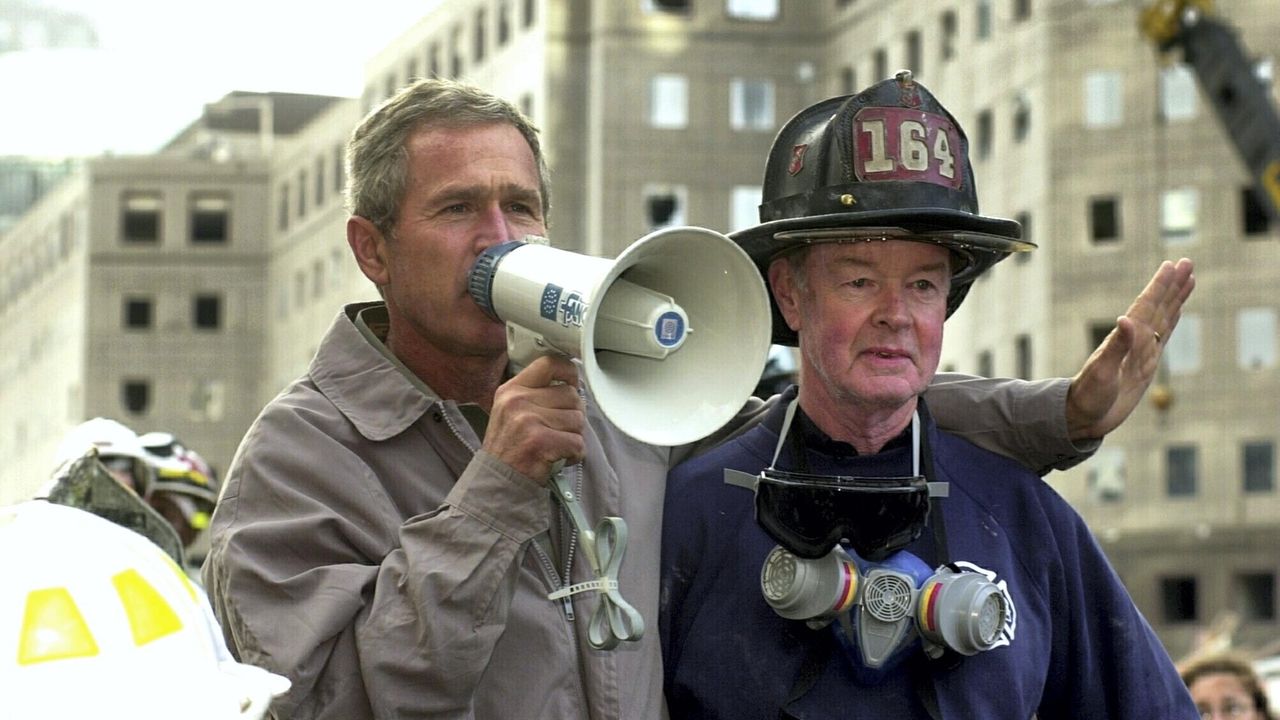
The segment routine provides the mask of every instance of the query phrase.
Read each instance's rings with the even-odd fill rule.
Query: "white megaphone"
[[[469,293],[489,315],[506,323],[510,362],[524,366],[541,354],[560,353],[581,360],[584,378],[599,408],[616,427],[640,441],[670,447],[703,438],[729,421],[750,397],[764,367],[771,337],[770,305],[763,281],[750,257],[726,236],[701,228],[681,227],[657,231],[633,243],[613,261],[550,248],[544,244],[514,241],[487,248],[476,261],[469,278]],[[617,574],[628,539],[625,520],[606,516],[593,531],[568,479],[557,467],[552,473],[553,496],[566,508],[596,580],[561,588],[547,597],[559,601],[579,592],[597,591],[599,601],[588,623],[587,641],[593,649],[607,650],[643,637],[644,619],[618,592]]]
[[[509,354],[515,364],[527,364],[540,354],[559,353],[582,360],[584,378],[599,408],[618,429],[643,442],[665,446],[685,444],[705,437],[728,422],[750,397],[764,368],[770,344],[770,305],[764,282],[750,257],[726,236],[704,228],[678,227],[656,231],[631,244],[614,260],[592,257],[530,242],[515,241],[488,248],[478,259],[470,275],[470,294],[489,315],[507,323]]]

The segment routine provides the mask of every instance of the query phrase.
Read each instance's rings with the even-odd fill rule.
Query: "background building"
[[[611,256],[654,228],[688,223],[729,231],[755,223],[765,156],[777,130],[792,114],[823,97],[859,90],[905,67],[942,99],[968,133],[984,213],[1017,218],[1039,250],[1009,259],[978,283],[949,324],[945,367],[984,374],[1037,377],[1074,373],[1162,258],[1195,259],[1199,288],[1167,350],[1155,395],[1084,467],[1048,478],[1087,518],[1126,584],[1176,658],[1209,631],[1233,631],[1237,644],[1260,648],[1280,637],[1275,595],[1280,559],[1280,497],[1276,490],[1278,300],[1271,279],[1280,264],[1277,234],[1246,189],[1248,177],[1198,85],[1184,65],[1166,65],[1138,30],[1138,2],[1115,0],[689,0],[450,0],[423,18],[369,61],[362,98],[323,101],[300,96],[231,94],[154,157],[91,160],[0,237],[0,315],[5,367],[0,376],[0,450],[18,462],[0,472],[0,501],[20,497],[46,470],[54,436],[95,413],[116,416],[139,429],[172,428],[225,469],[238,439],[260,406],[302,372],[341,303],[377,297],[345,249],[342,145],[361,115],[414,77],[455,77],[484,86],[517,103],[541,127],[554,180],[550,234],[559,247]],[[1280,14],[1272,0],[1231,0],[1217,10],[1257,58],[1261,87],[1273,95],[1272,60],[1280,50]],[[194,227],[214,227],[221,211],[224,240],[194,240]],[[128,241],[129,228],[153,227],[155,240]]]

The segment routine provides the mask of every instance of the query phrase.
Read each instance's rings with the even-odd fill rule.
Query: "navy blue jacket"
[[[1081,518],[1045,481],[1015,463],[940,431],[925,418],[937,476],[928,479],[950,483],[950,497],[934,499],[933,513],[942,512],[950,561],[971,561],[1006,581],[1018,616],[1013,643],[943,666],[926,661],[918,643],[880,671],[867,670],[841,650],[830,627],[813,630],[801,622],[782,619],[765,603],[758,583],[762,562],[775,543],[755,522],[753,492],[723,482],[724,467],[755,474],[771,463],[786,403],[780,403],[761,426],[673,470],[667,487],[662,551],[661,630],[665,669],[665,687],[671,718],[779,718],[785,703],[788,718],[928,718],[917,683],[929,677],[943,718],[1090,718],[1197,719],[1199,715],[1163,647],[1132,602]],[[870,476],[909,475],[909,445],[900,440],[874,456],[857,456],[851,447],[826,439],[807,442],[808,472]],[[787,703],[806,658],[827,658],[811,688],[797,700]],[[934,567],[940,562],[931,531],[907,548]],[[787,445],[777,467],[796,470]]]

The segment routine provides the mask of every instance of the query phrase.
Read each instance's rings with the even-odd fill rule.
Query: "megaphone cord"
[[[592,648],[602,650],[614,649],[620,641],[635,641],[643,637],[644,623],[642,616],[620,595],[617,579],[627,542],[627,529],[625,521],[618,517],[604,517],[596,530],[592,530],[570,481],[558,466],[551,475],[555,496],[568,512],[571,521],[579,536],[579,545],[586,556],[596,581],[578,584],[549,595],[549,599],[555,600],[573,593],[594,590],[598,595],[598,603],[588,627],[588,642]]]

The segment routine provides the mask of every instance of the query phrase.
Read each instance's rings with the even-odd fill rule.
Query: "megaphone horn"
[[[755,266],[745,252],[724,235],[704,228],[678,227],[655,231],[632,244],[612,261],[530,243],[512,242],[488,248],[477,260],[470,277],[470,294],[489,315],[507,323],[512,362],[526,363],[539,353],[558,352],[582,360],[585,381],[603,414],[616,426],[636,439],[656,445],[681,445],[704,437],[728,422],[749,398],[759,378],[769,350],[771,317],[767,291]],[[531,341],[520,348],[521,328]]]

